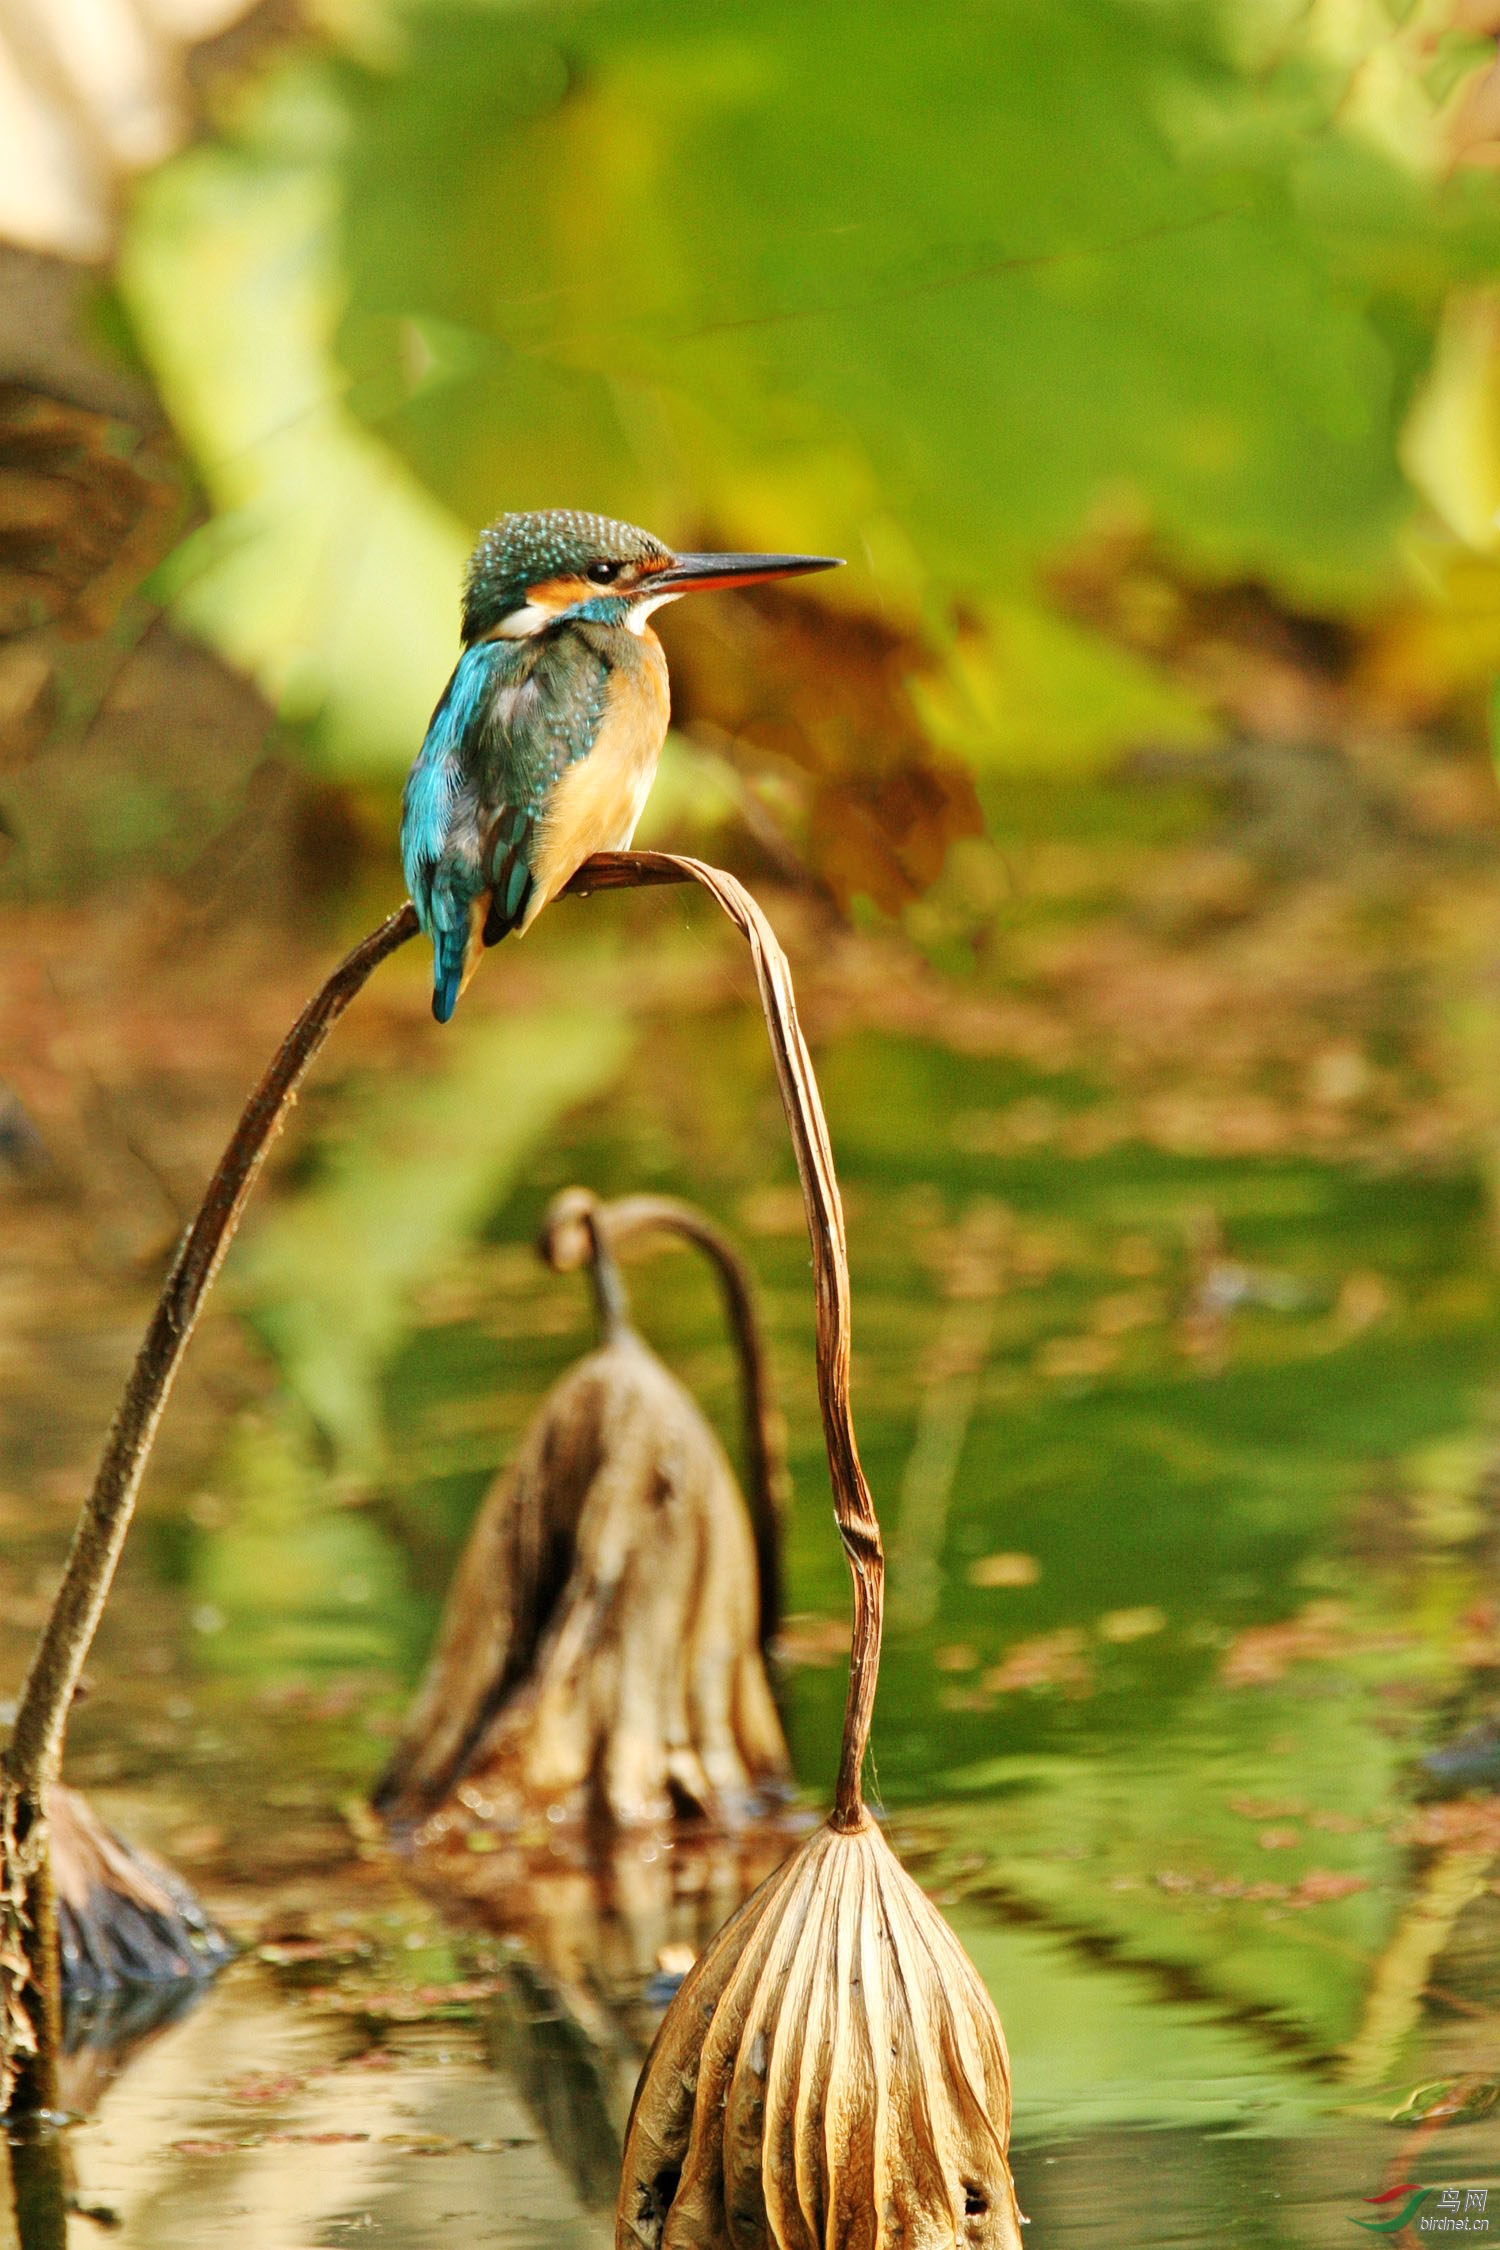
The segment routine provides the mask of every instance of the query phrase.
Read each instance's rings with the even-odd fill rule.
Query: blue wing
[[[568,634],[536,640],[482,642],[464,651],[434,713],[404,791],[401,848],[407,883],[421,923],[435,945],[433,1011],[439,1021],[449,1020],[480,942],[489,946],[522,923],[533,894],[533,852],[537,828],[554,782],[571,761],[588,753],[604,707],[605,670],[596,653]]]
[[[404,791],[401,844],[404,873],[422,927],[434,944],[434,1013],[441,1022],[451,1017],[462,979],[474,901],[482,894],[476,815],[478,810],[473,750],[496,684],[495,675],[504,653],[500,643],[485,643],[464,651],[434,712]]]

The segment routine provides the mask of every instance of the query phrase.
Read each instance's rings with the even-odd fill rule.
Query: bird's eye
[[[611,584],[618,575],[621,567],[617,561],[600,560],[589,565],[585,575],[591,582],[601,585]]]

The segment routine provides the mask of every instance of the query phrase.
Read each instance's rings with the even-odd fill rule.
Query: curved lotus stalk
[[[556,1384],[482,1506],[455,1573],[434,1655],[375,1801],[384,1817],[434,1843],[448,1826],[479,1824],[503,1832],[584,1820],[631,1828],[684,1815],[734,1824],[784,1798],[790,1765],[760,1652],[757,1541],[727,1458],[696,1403],[633,1330],[612,1244],[623,1235],[663,1224],[660,1209],[627,1211],[621,1227],[588,1190],[570,1189],[553,1201],[539,1247],[556,1269],[589,1267],[599,1320],[600,1345]]]
[[[567,885],[567,892],[585,896],[595,890],[697,882],[747,939],[803,1193],[814,1270],[818,1388],[836,1522],[851,1575],[853,1603],[850,1670],[832,1817],[835,1827],[857,1827],[863,1819],[861,1780],[878,1677],[884,1599],[884,1560],[880,1528],[859,1455],[850,1402],[852,1335],[850,1285],[843,1212],[827,1127],[808,1049],[800,1027],[789,963],[764,913],[738,879],[704,862],[663,852],[596,853]]]
[[[878,1675],[884,1588],[883,1543],[853,1429],[850,1399],[851,1303],[843,1214],[827,1128],[783,953],[759,908],[732,876],[667,854],[597,857],[575,879],[581,889],[618,881],[698,881],[742,929],[750,946],[806,1204],[816,1292],[819,1391],[836,1521],[851,1569],[854,1605],[850,1676],[834,1805],[827,1825],[789,1857],[711,1943],[670,2005],[636,2091],[616,2211],[616,2250],[1020,2250],[1020,2221],[1008,2167],[1009,2071],[1001,2024],[979,1978],[939,1915],[900,1868],[863,1807],[861,1779]]]
[[[69,1713],[123,1548],[157,1430],[208,1291],[229,1247],[266,1154],[325,1039],[378,965],[417,934],[416,910],[408,901],[346,955],[300,1014],[251,1094],[169,1270],[130,1372],[23,1685],[11,1735],[0,1756],[0,2111],[46,2114],[57,2109],[63,2018],[58,1902],[48,1814],[60,1769]]]

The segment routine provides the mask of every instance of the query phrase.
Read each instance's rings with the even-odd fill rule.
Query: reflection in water
[[[488,2025],[490,2061],[522,2090],[526,2106],[551,2150],[573,2178],[581,2201],[589,2210],[612,2210],[618,2183],[622,2126],[620,2103],[622,2078],[631,2090],[642,2059],[632,2051],[617,2055],[612,2039],[597,2043],[523,1955],[512,1964]]]
[[[5,2208],[0,2210],[0,2245],[8,2250],[66,2250],[69,2209],[75,2200],[71,2186],[71,2168],[66,2144],[53,2132],[13,2140],[7,2148],[8,2178],[0,2181]]]
[[[181,1979],[173,1983],[122,1984],[89,1993],[64,1993],[64,2052],[58,2085],[65,2112],[71,2116],[86,2116],[95,2109],[105,2089],[145,2043],[185,2017],[203,1995],[207,1979]]]
[[[415,1872],[436,1901],[511,1942],[503,1989],[487,2028],[490,2060],[513,2077],[553,2152],[590,2208],[611,2208],[618,2185],[621,2139],[638,2075],[666,2004],[693,1958],[792,1846],[790,1826],[764,1823],[736,1836],[680,1831],[610,1840],[593,1854],[532,1852],[506,1846],[485,1854],[425,1854]]]
[[[78,1792],[57,1785],[49,1800],[63,1983],[63,2049],[57,2089],[65,2119],[88,2117],[131,2060],[190,2012],[234,1950],[186,1884],[159,1860],[124,1843]],[[115,2215],[78,2195],[71,2135],[65,2125],[39,2122],[23,2127],[8,2144],[0,2137],[9,2167],[0,2179],[0,2250],[67,2250],[71,2217],[112,2228]]]
[[[63,2250],[63,2198],[113,2216],[109,2237],[127,2250],[320,2250],[367,2237],[398,2250],[504,2245],[510,2250],[605,2250],[624,2114],[657,2016],[652,1965],[702,1936],[778,1848],[769,1841],[740,1853],[622,1854],[594,1880],[576,1867],[418,1869],[444,1920],[433,1924],[382,1875],[363,1924],[382,1944],[348,1972],[313,1965],[321,1983],[249,1961],[231,1970],[201,2008],[163,2034],[104,2095],[100,2117],[69,2135],[65,2165],[19,2151],[25,2250]],[[1220,2024],[1201,2001],[1165,1999],[1124,1962],[1072,1961],[1036,1929],[1006,1931],[960,1910],[954,1920],[1006,2009],[1024,2098],[1015,2156],[1019,2195],[1039,2242],[1136,2250],[1304,2250],[1348,2240],[1347,2220],[1391,2178],[1494,2182],[1493,2119],[1461,2115],[1435,2129],[1393,2131],[1379,2109],[1297,2107],[1272,2041]],[[315,1921],[342,1917],[348,1889],[335,1883],[303,1891]],[[95,2241],[92,2222],[74,2220],[70,2250]],[[443,1953],[442,1926],[465,1932]]]
[[[856,1221],[865,1453],[877,1490],[907,1493],[918,1602],[893,1628],[875,1736],[876,1769],[905,1860],[938,1897],[1002,2011],[1015,2063],[1017,2189],[1042,2241],[1279,2250],[1336,2242],[1399,2148],[1421,2177],[1485,2178],[1484,2122],[1457,2113],[1415,2151],[1385,2121],[1417,2087],[1493,2077],[1495,1871],[1412,1800],[1418,1761],[1452,1709],[1471,1724],[1495,1658],[1487,1433],[1473,1430],[1496,1356],[1473,1186],[1436,1174],[1359,1177],[1314,1163],[1250,1167],[1129,1150],[971,1158],[975,1124],[1019,1106],[1014,1073],[862,1032],[830,1042],[823,1059]],[[586,1112],[521,1184],[501,1242],[476,1245],[423,1300],[378,1386],[392,1435],[389,1497],[331,1509],[326,1478],[290,1463],[273,1422],[247,1424],[166,1542],[195,1630],[178,1676],[121,1705],[144,1735],[173,1701],[197,1801],[213,1810],[218,1873],[294,1886],[310,1949],[303,1967],[246,1961],[104,2090],[97,2117],[72,2136],[83,2201],[119,2211],[121,2250],[322,2250],[369,2233],[401,2250],[453,2241],[586,2250],[606,2241],[623,2118],[670,1979],[786,1846],[780,1836],[713,1845],[635,1838],[592,1873],[558,1836],[538,1860],[495,1838],[453,1839],[409,1863],[335,1855],[338,1796],[369,1788],[406,1686],[374,1672],[370,1650],[400,1642],[409,1681],[473,1509],[584,1325],[520,1246],[558,1176],[630,1177],[638,1119]],[[790,1390],[795,1470],[783,1700],[798,1773],[814,1795],[842,1697],[843,1569],[824,1512],[814,1401]],[[1306,1282],[1298,1304],[1231,1308],[1211,1367],[1182,1347],[1194,1210],[1212,1204],[1237,1258]],[[652,1274],[652,1339],[727,1427],[735,1405],[716,1307],[685,1261]],[[806,1241],[765,1197],[744,1202],[779,1365],[803,1364]],[[1348,1270],[1387,1274],[1385,1310],[1340,1308]]]

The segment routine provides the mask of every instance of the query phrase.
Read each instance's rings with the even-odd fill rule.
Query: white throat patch
[[[653,611],[679,598],[682,589],[674,589],[632,601],[626,620],[629,629],[638,636],[642,635]]]

